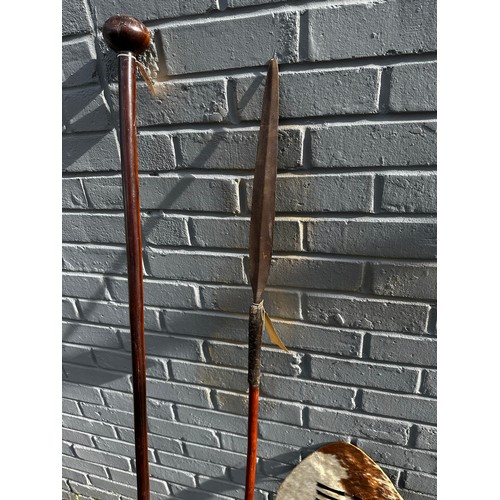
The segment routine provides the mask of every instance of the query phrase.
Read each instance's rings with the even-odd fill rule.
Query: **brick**
[[[201,475],[198,475],[198,488],[204,492],[218,493],[222,493],[229,496],[232,499],[243,499],[244,492],[241,486],[232,482],[212,478]],[[254,493],[254,500],[267,500],[267,495],[257,489]]]
[[[71,399],[63,399],[62,402],[62,412],[67,414],[68,415],[81,415],[82,413],[76,401],[72,401]]]
[[[436,294],[437,269],[435,264],[417,263],[419,264],[407,263],[370,263],[370,276],[371,278],[370,291],[376,295],[390,296],[408,298],[436,300]]]
[[[358,361],[350,361],[314,355],[310,355],[311,374],[311,378],[326,381],[330,381],[339,384],[347,384],[362,387],[368,387],[384,389],[407,393],[415,392],[419,378],[419,371],[415,369],[397,366],[384,365]]]
[[[67,441],[74,444],[79,444],[90,447],[94,446],[91,435],[85,433],[63,428],[62,431],[62,438]]]
[[[319,295],[306,293],[305,300],[304,312],[308,320],[316,323],[336,326],[340,327],[413,333],[425,333],[430,307],[428,305],[403,302],[392,302],[376,299],[377,300],[350,297]]]
[[[84,299],[80,299],[79,304],[81,311],[81,316],[86,320],[95,323],[102,323],[120,326],[129,327],[130,321],[128,304],[116,304],[109,302],[103,302],[89,301]],[[158,312],[149,308],[145,308],[144,313],[144,325],[146,330],[162,331],[159,321]]]
[[[348,291],[357,291],[361,287],[362,275],[362,263],[334,259],[305,257],[299,256],[287,257],[275,256],[272,261],[270,274],[268,284],[271,286],[281,286]]]
[[[286,2],[286,0],[227,0],[227,6],[231,8],[236,8],[249,6],[254,5],[259,5],[264,4]]]
[[[425,62],[419,63],[404,64],[393,66],[390,73],[390,83],[389,106],[392,111],[401,112],[436,111],[437,103],[437,66],[436,62]]]
[[[160,335],[148,334],[146,338],[146,351],[148,355],[154,355],[177,359],[181,359],[195,361],[202,361],[202,352],[201,343],[199,340],[174,337],[171,335],[158,334]]]
[[[62,48],[62,83],[64,87],[94,83],[98,83],[95,49],[92,44],[90,39],[85,39],[63,43]]]
[[[147,132],[143,131],[138,134],[138,149],[139,167],[140,171],[155,172],[174,170],[175,166],[175,156],[172,135],[158,132]]]
[[[87,134],[68,134],[63,136],[62,141],[62,166],[63,172],[85,172],[116,171],[120,170],[119,145],[115,133],[111,131],[109,132],[103,132]]]
[[[310,428],[315,429],[343,434],[347,436],[352,436],[402,445],[407,445],[409,436],[411,424],[408,423],[368,416],[342,412],[329,410],[324,408],[311,408],[309,410],[309,424]]]
[[[144,282],[144,299],[146,305],[176,308],[184,308],[189,309],[196,308],[195,286],[183,283],[152,280],[145,279]],[[128,283],[126,278],[106,278],[106,283],[111,297],[114,301],[123,302],[128,302]]]
[[[200,293],[203,309],[230,312],[247,313],[252,300],[252,292],[249,286],[244,287],[204,286],[200,286]],[[280,318],[301,319],[300,295],[299,292],[275,289],[266,289],[264,294],[265,308],[269,315],[273,318]]]
[[[181,82],[176,81],[166,82],[159,82],[154,85],[156,94],[154,98],[145,84],[137,84],[137,127],[157,125],[192,123],[218,123],[226,121],[228,113],[225,82],[222,78],[212,80],[191,81]],[[112,87],[110,96],[112,101],[113,109],[118,109],[118,88]]]
[[[262,356],[262,371],[266,373],[273,373],[283,375],[287,375],[295,377],[300,375],[301,371],[301,361],[304,354],[298,353],[287,353],[281,350],[275,349],[269,349],[264,347],[261,352]],[[208,358],[211,363],[239,368],[245,367],[248,361],[248,346],[244,345],[235,345],[209,341],[205,343]]]
[[[286,72],[280,73],[279,93],[280,105],[279,113],[282,118],[298,118],[310,116],[340,115],[349,114],[369,114],[378,112],[378,102],[380,75],[380,69],[373,67],[363,67],[365,68],[322,70],[307,70],[299,72]],[[236,89],[239,113],[242,120],[259,120],[261,115],[265,75],[261,74],[257,76],[240,78],[236,80]]]
[[[299,426],[303,424],[302,419],[302,405],[264,398],[260,398],[259,403],[259,419],[281,422]],[[216,409],[223,412],[236,414],[244,416],[248,416],[248,395],[238,394],[217,390],[215,394]]]
[[[68,179],[62,179],[62,208],[88,208],[88,203],[81,179],[72,178]]]
[[[177,74],[209,71],[246,66],[256,66],[266,64],[275,51],[280,62],[296,62],[298,58],[298,15],[293,12],[279,12],[239,18],[222,18],[196,23],[174,25],[160,30],[164,53],[172,55],[165,60],[168,74]]]
[[[233,284],[240,284],[244,282],[243,269],[243,257],[236,255],[224,255],[212,253],[191,252],[179,251],[172,252],[156,250],[150,250],[146,251],[147,261],[153,277],[158,278],[193,280],[205,282],[215,282]]]
[[[87,481],[85,474],[82,473],[75,470],[69,469],[63,466],[62,471],[62,477],[66,479],[74,480],[74,481],[82,483],[86,483]]]
[[[437,397],[437,370],[423,370],[422,375],[422,380],[421,393],[426,396],[433,397]]]
[[[95,86],[73,89],[67,89],[63,90],[63,98],[62,102],[63,116],[63,122],[66,131],[71,132],[92,132],[108,130],[112,128],[111,114],[100,86]]]
[[[130,353],[126,353],[113,351],[108,351],[97,349],[93,350],[98,365],[102,368],[112,370],[128,373],[132,373],[132,357]],[[166,368],[162,361],[149,356],[146,360],[146,375],[155,378],[165,379],[167,375]]]
[[[68,381],[92,386],[96,386],[100,388],[106,388],[131,392],[131,386],[129,378],[125,374],[117,372],[112,372],[108,370],[103,370],[93,367],[92,368],[81,366],[66,364],[64,367],[68,377]]]
[[[343,355],[351,357],[360,357],[362,334],[358,332],[334,328],[322,327],[301,323],[282,322],[274,321],[275,326],[282,340],[288,349],[296,349],[300,352],[304,350],[308,350],[337,355]]]
[[[285,174],[278,176],[276,192],[276,212],[308,213],[313,212],[358,212],[371,213],[373,209],[373,199],[374,179],[373,174],[344,174],[312,175],[303,175]],[[247,205],[251,208],[253,181],[245,181]]]
[[[194,459],[194,458],[163,453],[162,451],[158,451],[159,460],[162,465],[180,469],[181,470],[198,474],[205,474],[217,476],[223,476],[225,473],[225,467],[221,465]]]
[[[224,413],[218,411],[178,406],[177,409],[178,417],[181,422],[203,428],[218,430],[245,435],[247,431],[247,417],[240,416]]]
[[[65,455],[62,455],[62,464],[66,467],[73,470],[82,472],[89,473],[96,475],[100,475],[106,478],[106,472],[104,467],[100,465],[96,464],[83,460]]]
[[[82,447],[78,445],[74,447],[76,454],[78,458],[92,462],[101,464],[107,466],[115,467],[119,469],[130,470],[130,464],[129,460],[119,456],[107,453],[94,449]]]
[[[94,405],[89,403],[81,403],[83,413],[86,417],[98,421],[102,421],[109,424],[122,426],[130,428],[134,428],[134,417],[132,412],[127,412],[107,407]]]
[[[281,399],[286,398],[291,401],[296,401],[301,403],[345,409],[353,409],[355,391],[351,388],[332,385],[313,381],[297,379],[293,379],[275,375],[265,374],[261,380],[261,387],[260,392],[262,396]]]
[[[343,123],[334,125],[311,128],[311,161],[312,167],[321,168],[347,167],[375,167],[431,165],[436,165],[436,121],[431,121],[406,122],[358,123],[347,124]]]
[[[96,445],[99,450],[112,454],[127,457],[133,459],[135,458],[135,446],[130,443],[126,443],[118,440],[105,438],[101,437],[96,437],[95,440]],[[149,450],[149,461],[155,461],[154,456],[151,450]]]
[[[124,216],[120,214],[63,213],[63,240],[67,242],[125,244],[125,227]],[[143,241],[157,245],[176,246],[189,245],[189,239],[187,227],[187,218],[174,215],[147,215],[143,214],[141,218],[142,224],[142,233]]]
[[[421,425],[415,425],[415,448],[433,451],[437,451],[437,431],[436,427]]]
[[[437,496],[433,495],[426,495],[403,489],[399,489],[400,493],[403,495],[405,500],[435,500]]]
[[[164,311],[162,314],[167,333],[177,335],[184,335],[202,337],[217,340],[228,340],[247,341],[248,319],[238,317],[220,316],[212,314],[200,313],[196,313],[185,311]]]
[[[107,492],[96,487],[92,485],[82,485],[71,481],[70,484],[73,491],[76,495],[73,500],[93,500],[99,498],[99,500],[119,500],[120,498],[118,494]]]
[[[154,177],[140,177],[141,206],[142,210],[155,209],[193,211],[208,211],[230,213],[238,213],[238,185],[236,180],[227,178],[204,177],[189,175],[184,176]],[[108,177],[104,178],[90,178],[83,180],[91,208],[100,209],[123,209],[123,203],[121,178],[115,177]]]
[[[128,15],[144,21],[156,20],[166,18],[174,18],[194,14],[203,14],[215,9],[215,0],[185,0],[182,2],[165,2],[161,0],[150,0],[146,3],[138,3],[133,0],[120,0],[120,10]],[[95,8],[98,26],[102,26],[109,17],[116,14],[117,10],[116,6],[111,3],[107,0],[94,0],[93,4]]]
[[[79,401],[100,404],[104,404],[102,397],[98,389],[91,387],[85,386],[64,381],[62,387],[62,393],[63,397]]]
[[[257,148],[258,128],[253,127],[244,129],[187,133],[180,133],[174,138],[177,142],[179,154],[177,158],[177,167],[182,168],[254,170],[255,166]],[[293,169],[302,166],[302,153],[303,133],[302,129],[281,127],[278,133],[278,169]]]
[[[407,489],[422,493],[433,495],[437,494],[437,477],[428,474],[418,473],[411,471],[407,471],[405,476],[404,485],[405,489]]]
[[[149,418],[148,421],[150,432],[161,436],[211,446],[218,448],[218,439],[214,430],[208,426],[199,426],[198,424],[190,425],[189,423],[173,422],[155,418]],[[202,411],[198,409],[191,409],[194,411]]]
[[[153,464],[150,464],[150,471],[151,477],[155,477],[159,479],[173,482],[177,484],[181,484],[195,487],[196,483],[194,474],[181,470],[168,467],[161,466]]]
[[[115,481],[111,481],[107,479],[99,478],[95,478],[90,475],[90,480],[93,485],[106,491],[110,491],[114,493],[122,495],[126,495],[133,498],[133,497],[137,492],[137,487],[121,484]]]
[[[92,356],[92,350],[88,347],[78,346],[63,344],[62,349],[62,358],[63,362],[68,363],[91,366],[95,366],[95,362]]]
[[[203,365],[183,362],[171,361],[171,369],[174,379],[178,381],[237,391],[245,391],[248,385],[247,378],[247,371],[243,365],[240,369]]]
[[[110,469],[109,471],[112,480],[120,483],[126,485],[130,485],[136,488],[137,484],[137,475],[133,473],[126,472],[119,470]],[[150,477],[150,486],[151,498],[159,500],[162,500],[166,497],[162,496],[155,496],[154,493],[163,494],[168,494],[169,492],[167,485],[164,481],[155,479]]]
[[[358,440],[358,446],[376,462],[380,464],[390,465],[421,472],[436,473],[436,454],[424,451],[416,450],[364,440]]]
[[[432,424],[436,424],[436,401],[428,398],[378,392],[363,389],[362,394],[362,407],[363,411],[373,414],[408,420],[419,421]]]
[[[436,366],[437,358],[436,340],[428,337],[412,337],[404,335],[393,335],[369,334],[369,352],[368,357],[375,360],[396,363],[412,364],[422,366]]]
[[[70,271],[91,272],[104,272],[122,274],[126,274],[126,255],[125,248],[112,248],[100,246],[86,245],[63,245],[62,256],[63,254],[63,270]]]
[[[190,220],[190,224],[192,243],[194,246],[218,248],[242,249],[247,250],[249,237],[250,223],[250,219],[238,217],[232,218],[192,217]],[[274,251],[302,251],[300,222],[296,219],[279,217],[275,222],[274,230],[273,247]]]
[[[81,274],[75,274],[63,273],[62,278],[62,292],[64,296],[101,300],[109,298],[107,294],[106,286],[102,277],[101,276]]]
[[[309,10],[307,27],[309,60],[315,61],[345,59],[383,55],[429,52],[436,50],[436,0],[413,0],[409,2],[392,0],[381,3],[353,4],[344,4]]]
[[[94,435],[109,437],[116,437],[113,427],[105,423],[96,421],[89,420],[86,418],[76,416],[62,415],[62,422],[63,428],[66,428],[83,432]],[[71,468],[76,468],[76,470],[85,470],[88,472],[92,472],[89,470],[83,469],[79,467],[73,467],[69,464],[65,464]]]
[[[173,498],[185,498],[191,500],[207,500],[207,491],[202,491],[197,487],[196,489],[192,489],[172,484],[172,492],[174,496]],[[208,496],[211,500],[234,500],[227,496],[213,493]]]
[[[71,299],[63,298],[62,301],[62,317],[66,319],[78,319],[79,315],[78,311],[76,308],[75,302]]]
[[[276,442],[283,445],[291,445],[295,447],[308,447],[313,446],[318,447],[322,444],[341,439],[340,435],[327,432],[321,432],[316,430],[312,430],[306,427],[300,427],[274,422],[263,421],[259,423],[259,438]]]
[[[89,33],[91,30],[90,20],[83,0],[63,0],[62,9],[62,36]]]
[[[170,402],[178,403],[208,408],[211,407],[210,396],[209,390],[206,388],[193,386],[176,382],[178,381],[161,381],[149,380],[147,384],[147,392],[149,397],[164,400]],[[178,364],[184,365],[186,363],[183,362]],[[177,363],[172,360],[172,364]],[[178,380],[185,381],[179,378],[178,378]]]
[[[117,334],[116,330],[110,327],[104,327],[74,323],[69,323],[65,322],[63,325],[63,341],[70,342],[76,344],[87,344],[96,347],[117,348],[121,348],[122,345]]]
[[[409,213],[436,213],[437,207],[436,176],[435,172],[427,172],[423,173],[397,173],[385,174],[381,176],[383,180],[383,186],[381,202],[381,211],[386,212]]]
[[[109,391],[104,391],[104,396],[106,401],[106,405],[113,410],[119,410],[131,413],[133,412],[133,398],[132,394],[123,393],[115,391]],[[146,403],[148,416],[170,420],[174,419],[172,407],[173,405],[164,401],[155,400],[151,398],[151,395],[148,391],[147,395],[148,397]],[[122,437],[123,428],[120,431],[120,437]],[[130,442],[134,442],[133,436]],[[149,446],[153,446],[151,442]]]
[[[300,452],[292,446],[282,444],[263,440],[259,436],[258,447],[259,458],[264,459],[278,459],[282,461],[290,462],[300,457]],[[245,454],[247,451],[247,436],[240,436],[227,433],[221,433],[221,440],[222,448]]]
[[[214,462],[221,465],[229,467],[244,467],[246,463],[246,454],[236,453],[224,450],[218,450],[215,455],[213,448],[190,443],[186,443],[186,450],[189,457],[208,462]]]
[[[307,251],[345,255],[406,258],[435,258],[436,254],[437,229],[436,221],[431,219],[397,218],[355,218],[349,219],[329,218],[327,219],[310,220],[306,222],[307,246]]]

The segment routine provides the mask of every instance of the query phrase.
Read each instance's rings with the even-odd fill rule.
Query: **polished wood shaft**
[[[144,301],[142,259],[142,244],[138,168],[136,120],[136,63],[133,57],[119,57],[119,97],[120,119],[120,141],[122,177],[124,200],[129,300],[129,307],[132,353],[134,420],[138,500],[149,500],[149,476],[146,395],[146,369],[144,327]]]
[[[129,308],[132,356],[132,372],[137,489],[137,500],[150,500],[146,398],[146,368],[144,326],[144,301],[143,278],[142,245],[139,186],[136,116],[136,56],[145,50],[150,42],[150,36],[146,27],[136,19],[126,16],[113,16],[106,21],[103,27],[103,35],[106,42],[111,49],[119,53],[119,106],[121,162],[124,208],[129,300]]]

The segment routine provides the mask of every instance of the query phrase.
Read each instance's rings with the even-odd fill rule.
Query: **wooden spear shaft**
[[[107,44],[119,54],[119,96],[120,142],[123,193],[124,201],[126,245],[128,277],[130,327],[131,334],[134,416],[135,444],[138,500],[150,500],[149,476],[146,398],[146,369],[144,327],[144,303],[142,257],[142,246],[139,187],[136,118],[136,55],[146,49],[150,41],[150,36],[145,26],[133,18],[125,16],[113,16],[104,23],[103,34]]]

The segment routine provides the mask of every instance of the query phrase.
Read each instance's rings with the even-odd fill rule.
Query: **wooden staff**
[[[267,283],[271,264],[275,210],[276,177],[277,173],[279,97],[278,92],[278,67],[277,60],[273,58],[269,64],[265,86],[253,186],[251,222],[250,227],[249,255],[250,259],[249,272],[253,295],[253,303],[250,308],[249,317],[249,357],[248,366],[249,400],[248,438],[245,500],[254,500],[257,451],[258,413],[261,357],[261,345],[265,311],[263,305],[262,296]]]
[[[142,263],[142,247],[139,190],[136,115],[136,56],[145,50],[150,42],[150,36],[146,27],[134,18],[126,16],[113,16],[107,20],[103,27],[103,36],[109,47],[118,53],[119,65],[119,101],[121,162],[124,204],[128,275],[129,307],[132,353],[135,442],[138,500],[149,500],[149,477],[146,396],[146,369],[144,331],[144,301]]]

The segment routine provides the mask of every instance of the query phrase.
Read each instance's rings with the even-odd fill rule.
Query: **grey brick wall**
[[[152,499],[243,499],[246,440],[246,367],[247,309],[250,302],[247,249],[252,179],[265,64],[275,51],[280,62],[281,121],[275,253],[266,303],[290,355],[264,342],[257,500],[272,500],[283,476],[316,446],[334,440],[347,440],[361,447],[386,470],[406,500],[436,500],[436,173],[436,0],[331,1],[211,0],[168,2],[157,0],[64,0],[63,9],[63,498],[134,499],[135,493],[130,350],[121,185],[117,133],[117,86],[114,59],[104,47],[99,29],[110,14],[135,15],[151,28],[160,60],[158,95],[152,98],[142,80],[137,83],[141,195],[143,218],[149,425]]]

